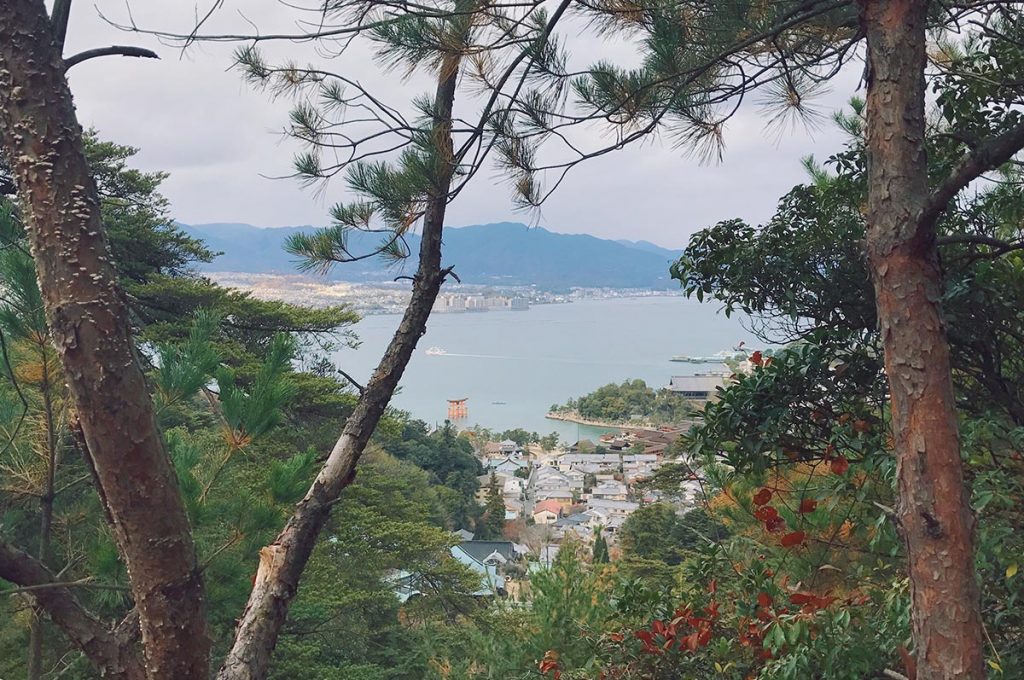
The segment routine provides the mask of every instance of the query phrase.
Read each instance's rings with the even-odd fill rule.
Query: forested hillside
[[[679,252],[638,244],[625,244],[584,235],[561,234],[519,223],[500,223],[446,229],[444,262],[454,265],[463,282],[473,284],[520,286],[534,285],[548,290],[566,290],[572,287],[645,288],[662,290],[671,287],[667,267]],[[242,224],[180,225],[184,232],[203,241],[220,255],[203,268],[212,271],[267,273],[293,272],[299,260],[285,250],[285,242],[292,234],[313,232],[312,227],[288,227],[263,229]],[[390,281],[405,268],[375,257],[345,264],[332,270],[329,278],[348,281]],[[382,241],[377,236],[355,232],[348,237],[348,246],[353,253],[373,253]],[[414,254],[419,248],[418,235],[408,234],[403,247]]]

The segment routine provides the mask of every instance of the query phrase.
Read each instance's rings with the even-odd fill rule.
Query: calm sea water
[[[555,431],[565,440],[595,435],[593,429],[544,418],[550,406],[585,394],[604,384],[638,378],[657,388],[667,384],[671,376],[721,369],[714,364],[694,365],[669,361],[671,355],[708,355],[733,348],[739,341],[753,342],[736,318],[728,319],[714,306],[674,296],[591,300],[566,304],[533,306],[530,310],[459,314],[437,314],[431,318],[392,404],[431,424],[442,423],[446,417],[448,399],[467,398],[469,417],[459,424],[468,427],[475,424],[498,431],[518,427],[544,434]],[[401,318],[397,315],[366,316],[355,328],[363,343],[357,350],[343,349],[333,359],[357,380],[365,383]],[[442,356],[426,356],[425,349],[437,346],[448,352]]]

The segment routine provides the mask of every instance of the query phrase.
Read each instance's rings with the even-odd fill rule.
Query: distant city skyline
[[[330,204],[349,198],[341,181],[334,181],[321,196],[301,188],[295,180],[269,178],[288,174],[298,145],[282,135],[290,103],[253,90],[230,66],[233,44],[197,44],[185,52],[144,35],[129,34],[108,25],[96,10],[116,21],[128,19],[122,0],[99,0],[94,4],[73,4],[67,52],[111,44],[136,44],[157,50],[161,60],[109,57],[80,64],[68,73],[82,125],[96,128],[103,139],[141,148],[133,163],[142,170],[171,173],[163,188],[175,219],[190,224],[237,222],[266,227],[327,223]],[[692,232],[724,219],[739,217],[755,223],[770,217],[779,198],[806,176],[799,160],[807,155],[824,158],[840,148],[843,135],[826,120],[811,140],[802,129],[779,135],[766,130],[756,105],[746,107],[726,126],[724,162],[703,166],[665,143],[667,135],[581,165],[564,183],[537,215],[513,211],[508,183],[487,167],[449,208],[447,224],[459,226],[509,221],[533,223],[558,233],[585,233],[608,239],[647,240],[667,248],[682,248]],[[262,30],[293,27],[295,12],[274,0],[250,0],[246,3],[225,1],[209,25],[210,31],[249,29],[239,12],[258,23]],[[131,7],[139,26],[188,32],[194,13],[178,3],[133,3]],[[575,56],[588,63],[597,58],[635,59],[631,46],[590,38],[573,44]],[[427,88],[416,78],[402,84],[392,78],[380,82],[380,90],[393,101],[407,101]],[[817,104],[825,115],[842,106],[858,84],[852,72]],[[355,77],[375,77],[368,58],[348,64]],[[302,46],[272,45],[277,54],[302,53]]]

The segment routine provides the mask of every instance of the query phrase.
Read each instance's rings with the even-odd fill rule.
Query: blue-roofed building
[[[468,594],[479,597],[506,597],[505,578],[499,572],[500,568],[509,561],[518,558],[514,544],[508,541],[482,541],[468,540],[452,547],[450,551],[453,558],[480,575],[479,587]],[[419,588],[420,575],[401,569],[392,575],[391,582],[395,593],[399,600],[403,604],[413,597],[423,593]]]

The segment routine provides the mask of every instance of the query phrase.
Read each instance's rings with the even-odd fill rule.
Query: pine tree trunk
[[[356,465],[391,398],[421,336],[445,276],[441,266],[443,224],[453,172],[452,114],[459,68],[459,57],[450,55],[443,61],[435,99],[436,119],[433,126],[433,138],[438,150],[437,185],[428,201],[422,224],[418,269],[414,278],[412,296],[398,328],[348,420],[341,435],[312,486],[274,542],[262,549],[253,589],[236,631],[235,641],[217,676],[217,680],[262,680],[269,672],[271,657],[304,569],[334,502],[354,478]]]
[[[868,161],[868,252],[877,299],[878,322],[884,345],[898,470],[899,519],[908,557],[912,602],[912,622],[918,680],[985,678],[979,590],[974,571],[973,520],[963,476],[948,345],[939,304],[942,287],[934,226],[920,218],[929,197],[925,136],[926,1],[920,0],[861,0],[861,15],[868,42],[867,142]]]
[[[190,528],[172,465],[158,429],[148,389],[134,351],[126,308],[107,250],[96,189],[83,154],[82,141],[64,71],[42,0],[9,0],[0,14],[0,136],[17,182],[51,333],[100,485],[100,495],[113,522],[114,533],[127,567],[140,622],[146,666],[149,677],[206,680],[208,673],[208,644],[203,590]]]

